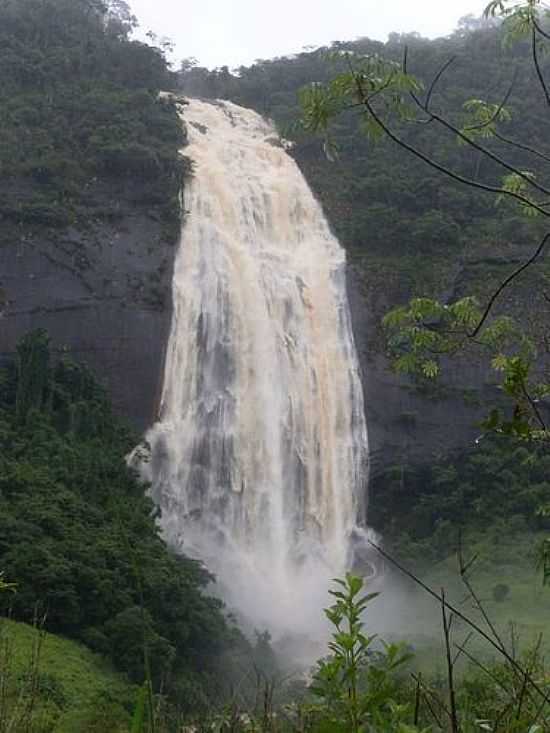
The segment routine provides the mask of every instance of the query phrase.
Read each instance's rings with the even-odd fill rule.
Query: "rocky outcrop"
[[[104,383],[113,400],[116,410],[126,417],[141,431],[155,419],[160,392],[164,353],[170,325],[171,281],[175,244],[167,241],[162,221],[155,210],[140,202],[141,192],[138,183],[120,190],[120,184],[103,184],[92,192],[98,205],[103,200],[112,207],[113,200],[123,202],[116,216],[62,230],[43,227],[20,227],[4,224],[0,260],[0,359],[12,355],[19,338],[32,329],[45,327],[51,336],[53,352],[67,350],[80,361],[87,363]]]
[[[406,301],[410,294],[405,286],[401,290],[389,287],[387,282],[376,283],[374,279],[365,286],[365,273],[361,267],[351,264],[348,268],[348,290],[355,338],[361,366],[369,434],[371,477],[379,475],[391,466],[402,467],[429,462],[448,453],[471,444],[480,433],[479,422],[486,411],[485,403],[495,397],[495,389],[486,366],[457,357],[454,364],[443,370],[443,377],[431,386],[422,387],[393,370],[390,360],[386,352],[381,325],[382,318],[394,305]]]

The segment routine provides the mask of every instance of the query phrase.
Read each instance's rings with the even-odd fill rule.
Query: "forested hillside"
[[[416,259],[415,268],[422,268],[420,255],[432,265],[440,259],[457,261],[466,249],[488,245],[498,257],[504,244],[525,244],[529,234],[529,225],[518,211],[494,207],[489,198],[444,180],[438,173],[412,157],[408,157],[388,139],[368,140],[353,111],[338,120],[333,130],[329,159],[321,154],[321,142],[301,133],[299,91],[312,83],[324,83],[346,67],[339,55],[342,51],[400,61],[407,47],[409,71],[427,84],[445,60],[455,60],[438,85],[434,103],[458,121],[468,118],[463,103],[478,98],[500,103],[515,73],[514,89],[506,105],[512,117],[506,124],[506,137],[528,141],[532,147],[544,150],[548,143],[539,119],[545,108],[526,43],[504,48],[499,29],[487,21],[465,18],[452,36],[431,41],[416,35],[392,34],[386,44],[365,38],[354,42],[337,42],[333,46],[278,59],[257,62],[254,66],[239,68],[234,76],[226,68],[212,72],[184,64],[178,80],[186,93],[227,98],[273,118],[281,131],[296,142],[294,153],[318,195],[340,239],[354,257]],[[481,160],[451,134],[426,125],[425,129],[404,132],[410,140],[413,135],[432,156],[456,163],[460,171],[490,180],[495,167],[478,170]],[[429,277],[426,266],[418,278],[425,289],[434,283],[421,281]],[[521,160],[522,152],[511,150],[512,159]],[[496,141],[495,149],[505,149],[505,142]]]
[[[204,592],[211,576],[199,563],[171,553],[161,538],[154,504],[124,459],[140,440],[113,414],[107,397],[88,370],[66,358],[56,361],[51,358],[46,333],[34,332],[19,345],[17,359],[0,373],[0,567],[7,578],[16,583],[16,592],[1,595],[2,608],[15,618],[30,623],[43,617],[46,629],[80,640],[95,651],[111,659],[114,665],[139,684],[145,679],[144,642],[148,649],[148,662],[156,689],[162,687],[177,696],[193,689],[194,709],[207,699],[207,689],[215,690],[217,669],[222,652],[243,643],[226,620],[221,603]]]
[[[30,237],[33,225],[91,227],[100,220],[118,217],[126,199],[132,199],[131,181],[140,178],[139,204],[157,209],[167,225],[179,212],[177,203],[184,163],[175,155],[184,138],[172,104],[158,100],[158,91],[170,85],[169,73],[161,50],[128,39],[134,22],[125,3],[78,0],[38,2],[31,0],[12,0],[2,3],[0,39],[0,169],[2,173],[2,243],[7,245],[18,232]],[[116,183],[117,197],[106,202],[101,195],[101,184]]]

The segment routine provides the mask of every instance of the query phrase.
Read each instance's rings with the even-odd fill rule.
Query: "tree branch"
[[[546,425],[544,420],[541,414],[535,401],[531,396],[528,391],[524,381],[521,379],[521,389],[523,394],[525,398],[528,402],[542,430],[546,432]]]
[[[486,122],[464,128],[467,131],[474,131],[482,129],[491,125],[493,122],[498,121],[498,118],[504,108],[510,97],[516,81],[517,77],[517,69],[516,69],[511,83],[504,97],[497,108],[492,116]]]
[[[489,300],[484,312],[475,328],[468,335],[469,338],[475,338],[483,326],[489,315],[496,301],[509,284],[515,279],[532,264],[536,261],[543,251],[550,237],[550,231],[544,237],[531,257],[507,277],[494,292]]]
[[[546,162],[550,162],[550,157],[542,153],[536,149],[524,144],[510,139],[504,136],[497,131],[494,132],[494,137],[505,143],[509,145],[530,153],[537,156]]]
[[[428,155],[406,142],[390,129],[373,108],[368,97],[364,93],[360,86],[359,78],[357,80],[365,108],[380,127],[389,138],[398,145],[436,170],[444,174],[448,177],[464,185],[491,193],[508,197],[513,199],[526,206],[530,207],[549,219],[550,213],[540,205],[524,196],[515,192],[503,188],[482,183],[466,177],[455,172],[430,158]]]
[[[434,92],[436,85],[447,70],[457,58],[453,56],[446,61],[439,70],[434,77],[432,81],[428,90],[424,104],[425,111],[431,114],[429,108],[432,96]]]
[[[550,93],[547,86],[540,66],[537,49],[536,27],[533,24],[532,33],[532,42],[531,44],[533,61],[538,79],[545,96],[546,102],[549,107],[550,105]]]
[[[545,39],[550,40],[550,34],[549,34],[545,31],[544,31],[538,22],[535,15],[533,15],[532,20],[534,28],[536,29],[539,34],[545,38]]]
[[[484,665],[465,648],[465,647],[455,643],[454,646],[472,663],[476,666],[482,671],[491,679],[505,692],[510,696],[510,690],[506,687],[505,687],[501,681],[489,668]]]
[[[454,60],[452,56],[440,69],[435,76],[432,82],[425,102],[423,104],[414,92],[410,92],[410,96],[419,107],[423,111],[448,130],[459,137],[462,141],[482,153],[487,157],[522,179],[526,183],[536,189],[545,194],[550,195],[550,189],[540,185],[533,179],[522,171],[471,138],[464,134],[464,132],[443,117],[434,112],[429,109],[429,103],[435,86],[443,74],[450,66]],[[550,105],[550,95],[548,98]]]
[[[425,110],[436,121],[464,142],[515,175],[516,175],[529,185],[544,194],[550,195],[550,189],[540,185],[534,179],[493,152],[466,135],[458,128],[447,120],[436,113]],[[550,104],[550,95],[548,104]]]
[[[505,658],[520,675],[528,674],[528,680],[533,689],[544,699],[545,703],[550,703],[550,696],[538,683],[510,654],[505,647],[501,646],[498,642],[473,620],[468,617],[425,583],[413,573],[407,569],[378,545],[371,540],[367,542],[394,566],[413,581],[427,593],[475,631]]]
[[[438,705],[442,708],[446,715],[450,717],[450,713],[440,700],[432,691],[425,687],[420,675],[410,674],[415,681],[419,689],[422,689],[424,699],[430,712],[440,729],[443,729],[443,723],[441,719],[434,709],[430,702],[430,695],[434,698]]]
[[[460,531],[458,539],[458,549],[459,571],[460,576],[470,596],[473,600],[477,609],[481,614],[488,627],[501,648],[506,648],[494,625],[491,621],[484,607],[472,586],[467,576],[468,569],[472,567],[472,563],[471,559],[467,564],[464,560],[462,542],[462,534]]]

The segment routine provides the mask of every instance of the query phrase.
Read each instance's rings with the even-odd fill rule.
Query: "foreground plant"
[[[362,594],[364,582],[362,578],[347,573],[345,580],[335,579],[338,589],[329,591],[336,600],[334,604],[324,611],[333,628],[332,640],[329,644],[330,655],[319,662],[311,690],[323,702],[317,709],[318,721],[312,730],[357,733],[364,731],[391,731],[402,733],[417,731],[417,727],[406,722],[412,718],[411,705],[398,703],[396,671],[412,657],[400,645],[381,642],[375,647],[376,636],[367,636],[364,632],[363,616],[368,604],[379,594],[375,593]]]

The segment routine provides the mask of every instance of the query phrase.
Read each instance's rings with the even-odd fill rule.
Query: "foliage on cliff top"
[[[234,643],[234,634],[225,619],[221,603],[204,593],[210,577],[199,563],[171,553],[160,536],[154,505],[124,458],[138,441],[113,414],[104,392],[86,369],[65,358],[51,364],[46,333],[38,332],[26,337],[19,346],[17,363],[0,372],[0,567],[17,587],[16,593],[3,593],[0,601],[18,620],[31,621],[37,611],[46,614],[46,629],[83,641],[94,650],[111,657],[115,665],[140,682],[144,677],[144,640],[148,648],[154,680],[169,679],[200,702],[202,681],[212,675],[220,654]]]
[[[451,56],[456,60],[439,83],[436,103],[459,118],[464,116],[463,103],[472,98],[499,100],[510,82],[512,61],[518,66],[514,96],[509,101],[510,116],[505,122],[504,134],[511,138],[520,137],[544,148],[544,131],[539,121],[545,110],[530,63],[529,49],[524,42],[507,49],[501,45],[501,32],[495,25],[468,17],[462,20],[451,36],[428,41],[417,34],[391,34],[386,44],[366,38],[351,42],[344,42],[287,57],[257,61],[253,66],[240,68],[237,75],[224,68],[211,72],[185,63],[179,77],[182,88],[190,94],[225,97],[273,118],[282,131],[298,141],[293,153],[323,205],[332,225],[344,246],[356,255],[417,256],[417,268],[427,270],[434,258],[445,258],[449,264],[461,257],[468,257],[472,243],[493,252],[496,246],[525,244],[537,222],[527,221],[516,208],[496,207],[482,192],[470,191],[443,179],[437,174],[384,139],[374,140],[365,135],[359,118],[351,113],[342,116],[333,124],[331,145],[337,159],[327,160],[320,143],[295,126],[301,114],[297,93],[310,83],[325,84],[346,68],[342,51],[358,56],[371,55],[399,63],[408,46],[409,71],[422,80]],[[413,135],[430,155],[452,161],[465,174],[490,177],[495,167],[456,142],[456,137],[429,125],[419,125],[405,137]],[[428,294],[421,286],[415,292]],[[540,61],[546,67],[548,58]]]
[[[125,3],[118,0],[6,0],[0,4],[0,174],[3,182],[0,221],[15,223],[21,227],[38,226],[83,225],[101,216],[115,216],[133,197],[140,196],[143,204],[158,209],[159,216],[166,215],[166,205],[178,195],[184,165],[178,153],[183,143],[183,133],[173,103],[158,97],[159,91],[169,85],[170,75],[162,50],[130,39],[129,32],[135,22]],[[112,201],[100,193],[104,185],[115,191]]]

